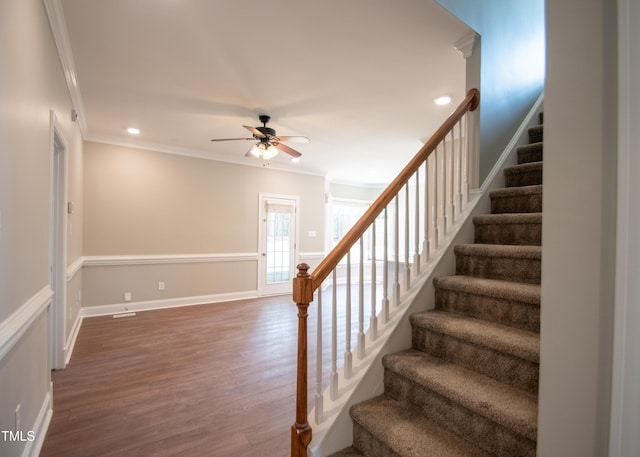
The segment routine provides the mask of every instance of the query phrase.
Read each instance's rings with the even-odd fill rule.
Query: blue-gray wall
[[[480,35],[481,54],[480,61],[480,87],[481,97],[480,120],[480,183],[484,180],[520,123],[543,89],[545,70],[545,25],[543,0],[436,0],[444,7],[474,30]]]

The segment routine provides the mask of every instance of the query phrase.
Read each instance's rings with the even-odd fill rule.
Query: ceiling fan
[[[212,139],[211,142],[225,141],[248,140],[255,140],[259,141],[244,155],[248,157],[253,156],[267,161],[273,158],[281,151],[285,152],[294,158],[299,158],[302,154],[298,151],[282,143],[285,142],[290,142],[309,143],[309,138],[302,136],[276,136],[276,131],[266,125],[270,121],[270,116],[266,115],[260,115],[259,119],[263,126],[253,127],[244,125],[243,127],[250,131],[254,137],[250,138],[240,138]]]

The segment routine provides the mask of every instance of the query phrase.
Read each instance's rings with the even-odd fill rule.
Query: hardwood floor
[[[44,457],[169,456],[259,456],[279,457],[289,456],[291,425],[295,418],[295,389],[297,325],[296,308],[289,296],[141,312],[133,317],[114,318],[109,316],[84,319],[71,361],[66,369],[53,372],[54,394],[54,415],[40,455]],[[310,401],[313,397],[314,363],[310,363]],[[310,352],[316,349],[310,334]]]

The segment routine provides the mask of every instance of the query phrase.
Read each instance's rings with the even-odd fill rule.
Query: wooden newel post
[[[307,399],[307,378],[308,374],[307,355],[307,321],[309,304],[313,301],[313,294],[312,281],[308,271],[310,267],[304,263],[297,265],[298,271],[297,277],[293,281],[293,299],[298,309],[298,342],[297,375],[296,416],[295,422],[292,427],[291,440],[291,457],[307,457],[307,449],[312,437],[312,429],[308,422]]]

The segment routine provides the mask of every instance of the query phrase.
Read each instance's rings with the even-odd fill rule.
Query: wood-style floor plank
[[[84,319],[71,362],[66,369],[53,372],[54,394],[54,414],[41,453],[41,457],[179,456],[203,456],[218,457],[261,455],[276,457],[289,455],[291,425],[295,418],[295,387],[297,331],[296,308],[288,296],[142,312],[133,317],[115,319],[109,316]]]
[[[40,457],[76,457],[147,456],[216,457],[251,456],[288,457],[290,452],[290,429],[295,419],[296,368],[297,356],[297,310],[289,295],[259,299],[140,312],[134,317],[114,318],[110,316],[87,318],[83,322],[70,363],[66,369],[53,372],[54,394],[54,413]],[[315,360],[318,303],[313,303],[309,311],[308,334],[309,368],[308,388],[309,412],[314,405],[316,385]],[[323,291],[323,388],[327,386],[330,376],[332,287]],[[348,288],[337,286],[337,368],[342,367],[345,351],[345,306]],[[351,350],[355,352],[359,315],[359,292],[355,287],[351,292]],[[363,293],[363,330],[368,330],[371,314],[371,290]],[[376,303],[382,298],[382,291],[378,289]]]

